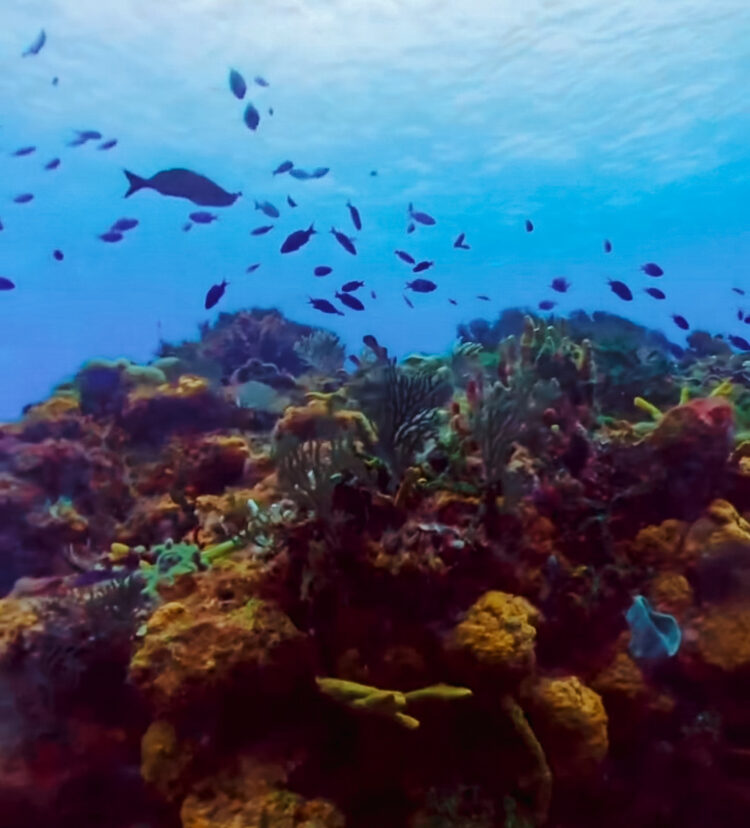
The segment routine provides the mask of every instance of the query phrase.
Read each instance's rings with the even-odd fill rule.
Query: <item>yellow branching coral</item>
[[[636,396],[633,401],[635,407],[648,414],[653,420],[658,422],[663,416],[661,411],[654,405],[641,396]]]

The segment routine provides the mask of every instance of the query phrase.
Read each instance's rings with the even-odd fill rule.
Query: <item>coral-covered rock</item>
[[[535,731],[540,739],[557,778],[584,777],[592,773],[607,755],[609,744],[607,727],[608,723],[607,715],[600,695],[585,685],[575,676],[557,679],[545,678],[539,681],[532,691],[530,706],[533,717]]]
[[[686,656],[695,658],[700,665],[729,674],[750,672],[750,606],[743,604],[729,604],[711,608],[703,615],[693,621],[684,636],[686,644]]]
[[[681,460],[686,456],[700,457],[705,460],[717,459],[723,462],[728,458],[733,434],[734,414],[731,403],[721,397],[696,398],[695,399],[668,410],[660,420],[648,441],[667,457]]]
[[[205,711],[221,706],[221,699],[245,689],[248,696],[271,696],[277,699],[292,695],[301,683],[311,678],[310,642],[277,607],[260,599],[252,599],[239,608],[226,612],[215,606],[171,602],[157,609],[147,623],[146,634],[130,665],[130,677],[157,712],[177,712],[200,704]]]
[[[646,697],[647,691],[647,686],[641,669],[627,652],[619,651],[609,665],[597,675],[592,684],[593,690],[605,698],[614,698],[621,701],[635,702]]]
[[[671,614],[680,620],[694,601],[694,591],[687,579],[684,575],[673,572],[662,572],[652,578],[648,587],[648,593],[651,603],[658,612]]]
[[[0,600],[0,664],[4,663],[14,649],[31,630],[41,630],[40,618],[38,613],[31,602],[23,599],[6,598]]]
[[[141,774],[145,782],[152,786],[166,800],[174,800],[184,793],[185,777],[194,759],[195,748],[184,740],[179,740],[174,726],[166,720],[157,720],[149,726],[141,741]]]
[[[457,650],[463,661],[481,674],[513,676],[522,676],[531,672],[535,663],[534,647],[536,635],[536,628],[540,620],[540,612],[524,598],[499,591],[490,591],[481,596],[469,609],[462,620],[452,632],[449,641],[449,648]]]
[[[742,546],[750,557],[750,523],[741,517],[733,505],[724,500],[714,500],[701,518],[694,522],[688,531],[684,541],[684,558],[694,564],[697,560],[715,556],[728,546]]]
[[[657,525],[647,526],[640,530],[635,538],[628,548],[628,555],[633,562],[639,565],[655,567],[661,569],[682,569],[691,560],[685,555],[682,542],[688,526],[683,521],[668,519]]]

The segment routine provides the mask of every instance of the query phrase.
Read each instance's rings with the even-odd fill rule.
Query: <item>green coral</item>
[[[155,562],[150,565],[144,565],[140,571],[145,583],[143,590],[144,594],[155,599],[159,597],[158,587],[162,584],[172,585],[178,575],[194,573],[206,568],[206,563],[202,560],[199,548],[191,544],[177,543],[168,540],[164,544],[154,547],[152,552],[155,556]]]

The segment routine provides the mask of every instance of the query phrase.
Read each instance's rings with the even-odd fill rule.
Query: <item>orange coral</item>
[[[608,720],[602,699],[597,692],[586,686],[575,676],[557,679],[543,678],[533,689],[531,703],[534,717],[535,729],[545,749],[557,776],[561,777],[586,775],[593,771],[607,755],[609,744],[607,727]]]
[[[601,672],[597,676],[592,683],[592,688],[606,698],[610,697],[634,702],[646,696],[647,690],[646,684],[641,670],[627,652],[620,651],[615,656],[612,662]]]
[[[4,661],[14,648],[31,629],[39,629],[40,618],[30,601],[22,599],[5,598],[0,600],[0,664]]]
[[[52,396],[43,402],[33,406],[24,414],[24,421],[28,423],[33,423],[58,420],[72,414],[76,414],[80,413],[80,407],[78,397],[72,394],[61,394]]]
[[[695,622],[685,637],[690,649],[694,651],[704,664],[727,673],[750,669],[750,607],[743,604],[727,604],[710,610]]]
[[[693,590],[685,576],[674,572],[664,572],[655,576],[650,582],[648,589],[649,597],[655,609],[675,616],[680,620],[686,611],[693,603],[694,595]]]
[[[343,434],[348,433],[368,444],[374,443],[375,437],[373,427],[362,412],[348,409],[334,409],[326,400],[312,399],[303,407],[290,406],[286,410],[283,417],[277,422],[274,434],[277,441],[290,436],[300,441],[333,439]]]
[[[469,609],[464,618],[453,631],[450,644],[455,647],[479,668],[494,671],[525,674],[533,669],[535,662],[534,646],[537,626],[540,619],[540,612],[524,598],[499,591],[490,591],[481,596]]]
[[[164,720],[157,720],[151,724],[142,738],[141,745],[141,774],[144,781],[151,785],[167,800],[173,800],[180,795],[185,774],[193,760],[194,752],[190,746],[179,740],[173,725]]]
[[[700,558],[711,557],[728,544],[745,546],[750,554],[750,523],[740,516],[732,504],[725,500],[717,499],[712,502],[704,514],[688,530],[684,543],[684,557],[694,563]]]
[[[647,526],[640,530],[628,550],[628,555],[635,564],[671,568],[681,568],[687,563],[682,546],[682,540],[686,531],[686,524],[680,520],[668,519],[657,525]]]

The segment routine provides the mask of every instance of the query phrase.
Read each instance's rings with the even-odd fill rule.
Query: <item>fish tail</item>
[[[139,190],[148,186],[148,184],[146,180],[126,170],[124,171],[129,183],[129,188],[125,195],[125,199]]]

